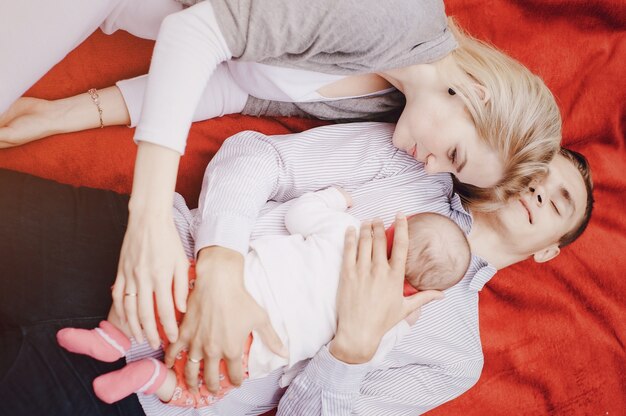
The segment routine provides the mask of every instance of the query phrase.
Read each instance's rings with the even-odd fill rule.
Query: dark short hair
[[[559,247],[564,247],[575,241],[585,230],[591,218],[594,203],[593,192],[593,184],[589,162],[581,153],[562,147],[558,154],[564,157],[572,163],[578,170],[584,181],[587,194],[585,210],[584,215],[580,222],[572,229],[562,236],[559,241]]]

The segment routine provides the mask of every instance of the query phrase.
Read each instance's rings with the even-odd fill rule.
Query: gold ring
[[[200,363],[201,359],[195,359],[191,357],[188,357],[188,359],[189,361],[197,364],[198,363]]]
[[[138,294],[136,293],[125,293],[124,296],[131,296],[135,297],[133,296],[138,296]]]

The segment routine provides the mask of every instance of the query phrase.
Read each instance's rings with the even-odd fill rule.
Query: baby
[[[289,358],[283,358],[272,353],[253,332],[249,338],[243,362],[247,369],[246,376],[252,378],[262,377],[279,368],[284,367],[283,385],[287,385],[298,372],[299,363],[315,355],[319,349],[333,338],[336,328],[336,296],[339,280],[345,231],[348,226],[354,226],[358,231],[360,224],[358,220],[344,211],[351,205],[351,196],[339,188],[334,187],[317,192],[305,194],[292,202],[285,216],[285,225],[290,234],[263,238],[252,241],[245,259],[244,278],[246,288],[257,302],[268,312],[272,325],[289,351]],[[462,230],[451,220],[438,214],[424,213],[409,217],[409,251],[406,267],[407,281],[417,290],[435,289],[444,290],[460,281],[468,268],[471,256],[468,242]],[[185,387],[184,372],[186,353],[181,353],[177,359],[173,369],[167,369],[163,363],[153,359],[145,359],[130,363],[122,369],[97,377],[93,383],[96,394],[107,403],[115,402],[133,393],[156,394],[163,401],[173,405],[201,407],[211,404],[220,399],[233,388],[221,367],[221,390],[213,395],[201,384],[198,394],[194,394]],[[127,329],[117,327],[109,321],[102,321],[97,329],[64,328],[57,333],[58,343],[69,351],[88,355],[102,361],[113,362],[124,356],[131,345]],[[404,320],[388,332],[382,340],[373,361],[379,363],[408,330],[408,324]],[[193,265],[190,270],[190,289],[193,285],[194,270]],[[167,339],[161,331],[161,339]]]

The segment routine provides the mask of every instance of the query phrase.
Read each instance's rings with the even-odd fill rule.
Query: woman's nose
[[[533,194],[533,198],[535,202],[536,202],[538,206],[542,206],[544,204],[545,200],[545,191],[544,187],[540,185],[536,185],[536,186],[529,187],[532,194]]]

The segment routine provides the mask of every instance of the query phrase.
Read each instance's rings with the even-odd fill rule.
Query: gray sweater
[[[220,28],[234,59],[257,62],[270,65],[303,69],[332,74],[347,75],[369,73],[421,63],[433,62],[446,55],[458,45],[447,27],[447,20],[442,0],[210,0]],[[393,91],[383,95],[320,102],[294,103],[271,101],[250,97],[242,113],[251,115],[300,116],[341,121],[391,119],[400,112],[404,104],[404,97],[399,91]],[[176,0],[188,6],[203,0]]]

